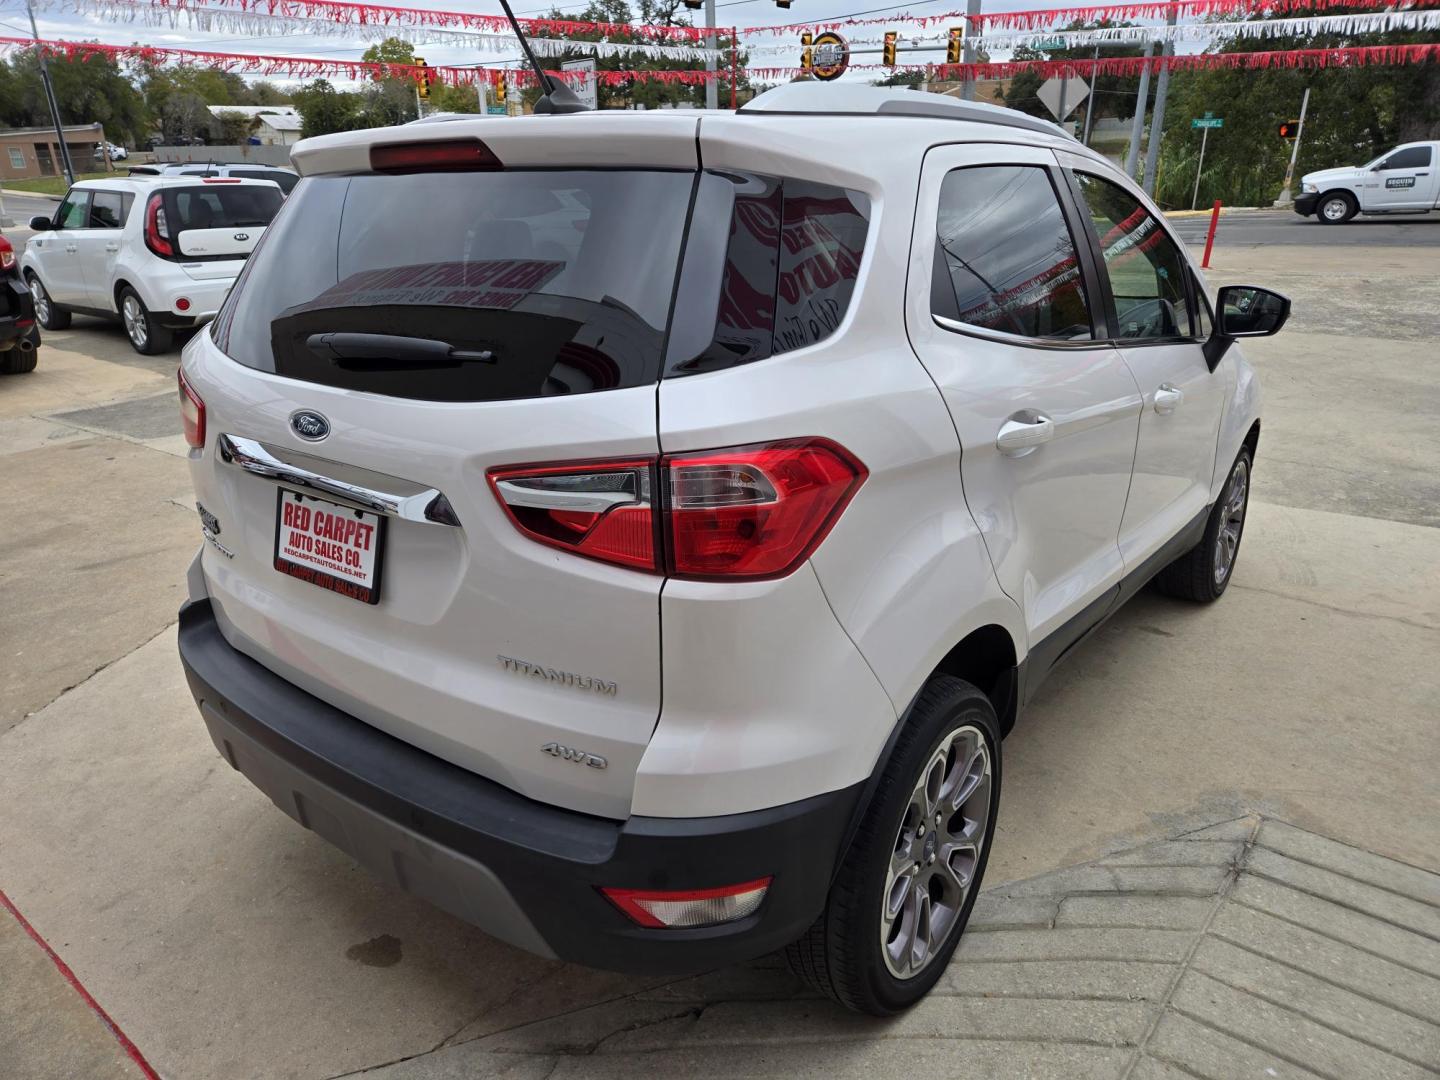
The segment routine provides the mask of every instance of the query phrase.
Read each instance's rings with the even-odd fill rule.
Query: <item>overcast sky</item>
[[[115,44],[137,43],[224,52],[359,60],[371,41],[330,35],[297,35],[278,33],[256,37],[228,31],[206,32],[192,29],[182,16],[175,27],[156,27],[73,13],[58,1],[36,13],[42,39],[93,40]],[[778,8],[772,0],[722,0],[717,5],[717,23],[750,26],[780,25],[806,21],[818,22],[860,13],[880,15],[888,10],[919,15],[938,14],[963,8],[965,0],[919,0],[901,5],[887,5],[881,0],[796,0],[788,11]],[[499,65],[519,62],[519,52],[512,48],[477,51],[467,45],[458,46],[425,38],[426,32],[400,27],[393,32],[417,42],[417,50],[431,65]],[[798,64],[798,34],[742,38],[742,45],[786,45],[785,50],[756,52],[750,61],[756,66],[793,66]],[[497,0],[402,0],[404,6],[503,15]],[[0,0],[0,35],[28,36],[29,28],[21,0]],[[889,28],[905,34],[944,35],[944,24],[921,30],[913,22],[859,26],[848,32],[855,38],[878,38]],[[1030,0],[987,0],[984,11],[1020,10],[1053,6]],[[516,0],[518,15],[544,16],[553,5],[539,6],[536,0]],[[901,54],[901,62],[943,61],[941,52]],[[579,11],[583,3],[558,4],[564,10]],[[857,56],[854,62],[878,62],[879,56]],[[855,72],[855,78],[874,79],[876,72]],[[703,11],[696,11],[696,23],[703,22]],[[1004,52],[992,55],[993,60],[1006,59]],[[275,83],[294,82],[276,77]]]

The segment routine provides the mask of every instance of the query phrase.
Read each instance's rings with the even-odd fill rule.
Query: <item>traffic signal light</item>
[[[417,91],[421,100],[429,99],[431,73],[423,57],[415,56],[412,62],[420,68],[416,81]]]
[[[806,31],[801,34],[801,44],[802,46],[800,66],[803,72],[810,72],[812,68],[812,52],[811,45],[814,38],[810,32]]]
[[[505,72],[501,71],[496,71],[493,75],[493,81],[494,99],[497,106],[505,106],[507,103],[506,95],[507,91],[507,78]]]
[[[882,51],[882,64],[892,68],[896,66],[896,59],[898,32],[885,32]]]
[[[963,29],[956,27],[950,29],[947,43],[946,64],[959,64],[962,59]]]
[[[782,9],[789,9],[791,6],[791,0],[775,0],[776,6]]]
[[[684,6],[691,9],[701,9],[704,5],[704,0],[683,0]]]
[[[1279,137],[1283,139],[1293,139],[1298,136],[1299,126],[1299,121],[1288,121],[1280,123],[1278,130]]]

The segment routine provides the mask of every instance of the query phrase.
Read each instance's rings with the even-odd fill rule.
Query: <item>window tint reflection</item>
[[[940,196],[932,303],[933,313],[967,324],[1031,338],[1081,340],[1093,337],[1090,311],[1076,250],[1048,174],[1039,166],[987,166],[952,170],[944,179]]]

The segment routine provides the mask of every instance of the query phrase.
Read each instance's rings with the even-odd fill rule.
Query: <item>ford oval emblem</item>
[[[237,233],[233,235],[233,239],[238,242],[244,242],[249,240],[249,233]]]
[[[330,432],[330,423],[322,414],[309,410],[301,410],[292,414],[290,418],[290,425],[295,434],[305,440],[314,442],[322,440],[327,437]]]

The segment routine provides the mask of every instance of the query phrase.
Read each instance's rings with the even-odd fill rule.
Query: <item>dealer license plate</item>
[[[275,542],[274,567],[278,571],[369,604],[378,603],[384,539],[385,517],[282,488],[278,493]]]

